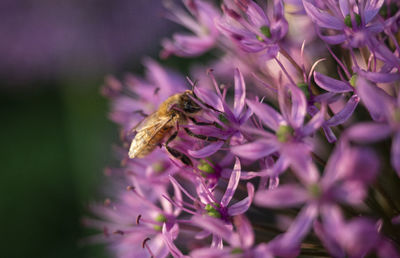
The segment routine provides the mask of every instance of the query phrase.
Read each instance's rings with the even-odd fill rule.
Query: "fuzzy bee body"
[[[186,122],[188,116],[198,112],[202,109],[192,99],[194,96],[193,91],[187,90],[185,92],[176,94],[170,97],[162,103],[157,111],[150,115],[141,122],[133,129],[137,132],[131,144],[129,151],[129,158],[144,157],[152,152],[168,136],[172,135],[176,136],[177,132],[173,133],[172,131],[176,130],[177,125]],[[167,140],[171,141],[172,139]]]

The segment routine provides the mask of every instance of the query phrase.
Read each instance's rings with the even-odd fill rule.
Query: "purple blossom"
[[[115,198],[106,201],[106,206],[96,205],[92,209],[99,219],[86,219],[87,224],[104,232],[92,240],[107,242],[116,256],[195,257],[293,257],[315,255],[339,257],[363,257],[373,255],[381,257],[400,257],[397,249],[400,236],[396,229],[399,219],[398,179],[392,168],[400,174],[400,99],[399,90],[400,48],[398,43],[400,7],[397,2],[380,0],[348,1],[290,0],[286,1],[274,0],[263,5],[247,0],[224,0],[220,8],[199,0],[182,0],[187,11],[169,2],[169,18],[187,27],[194,34],[178,34],[163,42],[162,56],[195,57],[213,49],[207,62],[191,59],[190,75],[180,75],[165,69],[154,61],[146,60],[147,73],[144,77],[130,76],[122,83],[109,76],[102,93],[112,100],[111,119],[121,126],[121,146],[114,148],[122,167],[106,169],[114,183],[111,192]],[[192,100],[201,108],[195,113],[178,110],[181,118],[176,125],[176,137],[167,144],[180,155],[171,155],[163,148],[170,134],[159,140],[160,148],[143,158],[127,159],[127,146],[132,138],[131,129],[146,116],[154,112],[163,101],[171,95],[186,90],[184,76],[193,90]],[[386,161],[387,143],[364,146],[391,137],[391,166]],[[128,186],[129,191],[119,191],[120,186]],[[312,37],[316,32],[322,40]]]
[[[284,15],[284,10],[282,1],[278,0],[274,0],[273,5],[273,16],[271,20],[263,9],[253,1],[238,1],[234,3],[231,1],[225,1],[223,6],[224,16],[218,20],[217,24],[221,31],[229,37],[244,51],[254,53],[265,50],[264,55],[274,57],[280,49],[278,43],[283,39],[286,34],[288,29],[288,25]]]
[[[360,123],[350,128],[349,129],[346,134],[349,139],[359,142],[363,142],[365,143],[379,141],[393,135],[391,153],[391,158],[392,166],[400,177],[400,114],[400,94],[395,98],[389,95],[384,91],[361,77],[357,81],[357,86],[362,101],[370,113],[372,118],[377,122],[370,122]]]
[[[290,227],[283,235],[279,241],[287,242],[287,246],[297,246],[309,231],[320,212],[323,220],[331,221],[333,219],[328,218],[329,213],[324,213],[324,209],[330,209],[338,203],[354,205],[360,205],[365,197],[368,184],[372,182],[376,176],[378,169],[378,162],[374,154],[367,150],[361,149],[356,149],[345,146],[341,146],[332,155],[324,171],[322,178],[319,178],[318,168],[306,157],[299,157],[292,164],[293,171],[303,185],[291,184],[282,185],[275,189],[260,190],[256,193],[255,200],[255,204],[265,207],[278,208],[282,208],[299,206],[306,203],[296,219]],[[339,235],[323,226],[320,231],[325,230],[339,238]],[[357,241],[357,239],[363,235],[353,234],[353,241]],[[331,254],[337,254],[336,249]]]
[[[262,126],[258,126],[260,130],[253,131],[264,138],[240,145],[231,147],[232,152],[239,156],[247,159],[256,160],[270,155],[276,152],[280,154],[278,159],[271,171],[266,171],[266,175],[275,177],[285,170],[297,154],[291,150],[295,148],[302,148],[305,153],[309,153],[312,147],[307,145],[304,141],[305,138],[312,135],[321,126],[324,121],[325,105],[323,105],[321,109],[308,123],[304,124],[306,113],[307,104],[306,99],[302,91],[297,87],[290,84],[279,87],[278,98],[279,104],[282,114],[278,113],[275,109],[265,104],[255,101],[248,100],[247,103],[250,108],[260,120],[263,124],[273,131],[273,134],[262,129]],[[291,105],[289,102],[289,89],[291,94]],[[265,174],[259,174],[260,176]]]
[[[178,33],[173,35],[173,40],[166,39],[162,41],[163,49],[161,56],[165,58],[172,54],[177,56],[188,57],[199,56],[215,46],[219,33],[214,24],[214,19],[220,16],[219,12],[212,4],[202,0],[184,0],[183,2],[186,8],[190,13],[190,15],[183,10],[169,2],[167,3],[167,7],[171,10],[167,17],[173,21],[182,25],[194,33],[193,35],[189,34]]]

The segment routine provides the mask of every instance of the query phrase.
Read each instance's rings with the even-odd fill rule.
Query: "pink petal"
[[[324,75],[315,71],[314,74],[314,79],[318,86],[330,92],[338,93],[349,92],[353,91],[354,90],[349,83],[339,80],[334,79],[330,77]]]
[[[342,110],[337,113],[332,117],[328,120],[326,121],[325,125],[331,127],[331,126],[335,126],[341,124],[345,122],[350,118],[358,104],[360,100],[360,99],[357,95],[353,95],[346,104]]]
[[[218,141],[209,144],[203,148],[198,150],[188,150],[189,155],[195,158],[202,158],[209,157],[220,149],[224,143],[223,141]]]
[[[274,189],[270,189],[266,190],[258,191],[255,196],[255,203],[260,206],[265,207],[276,208],[280,208],[297,207],[306,202],[309,198],[308,192],[302,187],[298,185],[294,184],[285,184],[287,185],[282,185]]]
[[[245,104],[246,90],[245,82],[242,73],[236,67],[234,74],[234,83],[235,87],[234,100],[234,108],[233,112],[236,118],[240,118],[239,117],[243,110]]]
[[[392,132],[392,130],[389,125],[388,125],[384,123],[365,122],[363,123],[359,123],[345,131],[346,136],[351,140],[356,142],[363,143],[370,143],[379,141],[384,139],[388,137]]]
[[[306,11],[311,19],[319,26],[325,28],[329,28],[338,30],[342,30],[345,26],[344,21],[341,20],[331,15],[326,12],[322,12],[311,3],[307,0],[303,0],[303,4]]]
[[[251,183],[247,183],[247,187],[248,197],[234,204],[228,208],[228,213],[230,216],[234,216],[245,213],[249,208],[252,203],[254,195],[254,187]]]
[[[250,108],[257,116],[258,118],[262,120],[264,124],[273,130],[276,131],[278,130],[280,124],[284,121],[283,118],[276,110],[269,106],[265,104],[255,101],[247,100],[247,104]]]
[[[278,150],[278,146],[277,142],[273,139],[261,139],[263,140],[259,140],[241,145],[232,146],[231,149],[232,153],[240,157],[245,158],[251,160],[256,160],[269,155],[274,152]]]
[[[241,166],[240,161],[236,156],[236,159],[234,167],[231,174],[227,188],[221,200],[221,206],[226,207],[227,207],[233,196],[235,192],[239,182],[240,178],[241,170]]]
[[[399,176],[400,178],[400,131],[394,135],[392,142],[391,155],[391,162],[393,167]]]

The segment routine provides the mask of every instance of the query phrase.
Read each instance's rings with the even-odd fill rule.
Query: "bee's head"
[[[186,113],[196,113],[200,111],[201,109],[201,107],[192,99],[196,98],[196,97],[191,90],[186,90],[182,95],[179,102],[180,108]]]

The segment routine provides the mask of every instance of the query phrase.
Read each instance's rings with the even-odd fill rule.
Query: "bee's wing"
[[[158,116],[156,112],[153,113],[146,117],[136,125],[132,128],[130,132],[132,133],[134,132],[138,132],[147,128],[154,126],[155,122],[156,124],[158,119],[159,120]]]
[[[152,114],[141,123],[140,127],[136,128],[137,133],[131,144],[130,148],[129,153],[130,158],[133,158],[139,155],[142,151],[150,143],[160,130],[161,130],[174,118],[166,116],[157,116]]]

